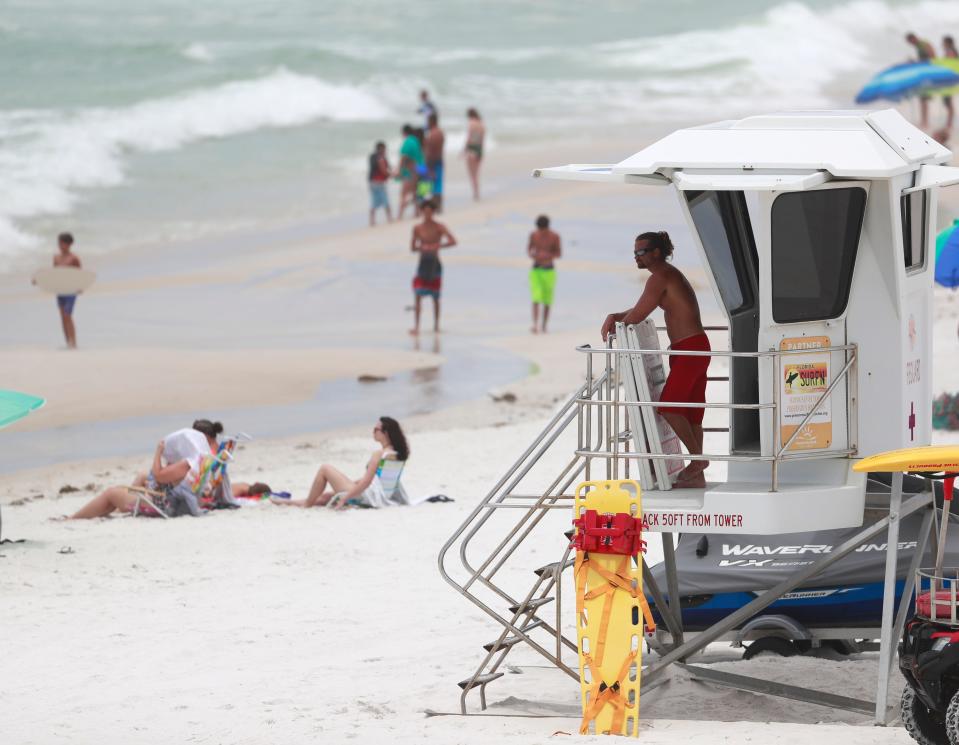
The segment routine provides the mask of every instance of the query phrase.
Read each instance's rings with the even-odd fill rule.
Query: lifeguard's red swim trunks
[[[705,403],[707,379],[707,370],[711,358],[706,356],[669,355],[669,374],[660,397],[662,402]],[[672,351],[712,351],[706,334],[700,334],[679,341],[669,346]],[[671,412],[684,417],[692,424],[702,424],[705,409],[688,407],[660,407],[659,412]]]

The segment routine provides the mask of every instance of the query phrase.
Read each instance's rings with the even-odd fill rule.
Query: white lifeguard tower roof
[[[550,179],[660,184],[671,181],[680,189],[761,189],[764,181],[769,189],[808,189],[830,180],[852,178],[882,179],[933,167],[921,177],[928,187],[951,175],[946,173],[934,174],[935,167],[949,160],[951,152],[891,109],[876,111],[816,111],[786,112],[724,121],[678,130],[616,164],[579,164],[536,170],[533,175]]]

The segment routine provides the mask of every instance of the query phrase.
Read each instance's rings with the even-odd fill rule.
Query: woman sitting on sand
[[[314,480],[308,496],[305,500],[270,499],[275,504],[309,507],[330,505],[339,510],[352,505],[374,507],[386,506],[399,486],[399,476],[410,452],[404,434],[397,420],[389,417],[381,417],[373,430],[373,435],[380,447],[372,453],[365,474],[357,481],[352,480],[329,463],[321,466]]]
[[[152,468],[146,480],[147,494],[150,502],[168,518],[187,513],[196,516],[201,514],[199,499],[205,488],[215,457],[211,454],[190,456],[164,466],[162,461],[167,440],[160,440],[155,451]],[[156,516],[154,509],[143,498],[144,490],[138,487],[117,486],[109,488],[89,502],[68,519],[88,519],[107,516],[116,510],[123,512],[132,512],[140,500],[138,514]]]

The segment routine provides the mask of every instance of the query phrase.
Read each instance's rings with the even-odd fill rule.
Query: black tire
[[[956,741],[947,735],[947,728],[946,724],[938,720],[930,710],[925,706],[912,687],[908,685],[904,688],[901,700],[901,718],[905,729],[914,740],[922,745],[953,745]],[[959,707],[954,706],[956,702],[955,696],[948,710],[956,709],[956,715],[959,716]]]
[[[952,696],[946,714],[945,729],[950,745],[959,745],[959,691]]]
[[[763,652],[771,652],[784,657],[790,657],[801,653],[792,641],[780,637],[770,636],[768,637],[762,637],[751,643],[745,650],[743,657],[744,660],[748,660]]]

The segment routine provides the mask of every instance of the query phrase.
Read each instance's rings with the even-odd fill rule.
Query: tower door
[[[759,314],[758,260],[756,246],[743,191],[687,191],[683,194],[710,273],[728,320],[731,350],[737,352],[756,352],[758,348]],[[760,450],[760,418],[757,410],[739,410],[730,412],[730,449],[735,454],[757,454]],[[730,358],[730,402],[740,404],[755,404],[759,402],[757,358]],[[711,368],[714,372],[720,366],[714,363]]]
[[[865,211],[868,186],[865,182],[833,182],[805,191],[764,193],[760,198],[761,225],[757,223],[761,276],[759,348],[792,352],[777,359],[765,357],[760,364],[760,385],[766,399],[777,403],[776,416],[767,410],[763,427],[763,452],[772,453],[793,439],[788,451],[841,450],[848,448],[850,377],[838,382],[827,399],[821,397],[840,374],[846,362],[846,353],[816,350],[847,344],[846,312]],[[803,423],[808,413],[814,410],[812,417]]]

